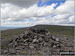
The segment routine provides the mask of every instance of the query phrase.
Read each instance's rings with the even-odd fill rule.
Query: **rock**
[[[53,48],[56,48],[58,46],[54,45],[53,44]]]
[[[51,48],[52,47],[56,44],[52,42],[51,44]]]
[[[33,42],[34,43],[38,43],[39,41],[37,39],[33,39],[32,43]]]
[[[3,52],[4,54],[8,54],[8,50],[4,50]]]
[[[43,40],[40,36],[38,40],[39,42],[43,42]]]
[[[24,43],[24,46],[28,46],[28,43]]]
[[[56,41],[59,41],[58,37],[57,39],[56,37]]]
[[[12,54],[16,54],[16,51],[13,49],[9,49],[9,53]]]
[[[29,47],[30,49],[34,49],[34,45],[32,44],[30,44]]]
[[[55,36],[52,36],[52,40],[56,41],[56,40]]]

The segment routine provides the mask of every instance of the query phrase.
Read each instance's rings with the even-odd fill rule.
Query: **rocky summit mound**
[[[3,48],[2,46],[2,51],[1,49],[2,54],[17,54],[15,55],[19,54],[23,54],[21,55],[26,54],[28,54],[26,55],[31,54],[35,54],[39,55],[40,54],[45,54],[43,55],[48,54],[59,54],[59,51],[64,51],[62,50],[66,51],[64,50],[71,51],[73,50],[73,43],[68,39],[70,38],[62,38],[64,37],[61,38],[53,36],[47,29],[26,29],[25,32],[17,36],[12,37],[10,41],[4,41],[6,40],[3,41],[2,39],[2,43],[3,43],[5,44],[1,44],[3,45],[1,46],[6,45],[6,48]],[[7,42],[5,43],[3,42]]]

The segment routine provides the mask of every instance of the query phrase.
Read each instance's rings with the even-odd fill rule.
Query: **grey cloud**
[[[37,3],[38,0],[0,0],[0,3],[9,3],[22,7],[28,7],[36,3]]]

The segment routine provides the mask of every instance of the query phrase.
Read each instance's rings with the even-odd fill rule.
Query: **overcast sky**
[[[1,26],[13,26],[13,27],[17,26],[21,26],[24,27],[22,26],[26,27],[40,24],[56,25],[74,25],[75,24],[74,15],[74,11],[75,13],[74,9],[75,11],[74,4],[75,1],[71,0],[60,0],[62,1],[58,0],[54,0],[56,1],[50,0],[0,0],[1,6],[0,10],[1,8]]]

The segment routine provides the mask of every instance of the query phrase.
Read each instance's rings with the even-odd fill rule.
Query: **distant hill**
[[[51,25],[35,25],[37,26],[30,27],[28,28],[32,28],[41,29],[39,28],[44,29],[48,29],[52,34],[57,35],[62,35],[69,36],[73,37],[74,35],[74,26],[63,26]],[[26,28],[16,28],[18,29],[13,29],[5,30],[1,31],[1,37],[11,36],[14,35],[18,35],[24,32]]]
[[[21,27],[5,27],[1,26],[0,28],[0,32],[2,30],[14,29],[19,28],[23,28]]]
[[[0,27],[0,31],[1,30],[12,29],[10,27]]]

